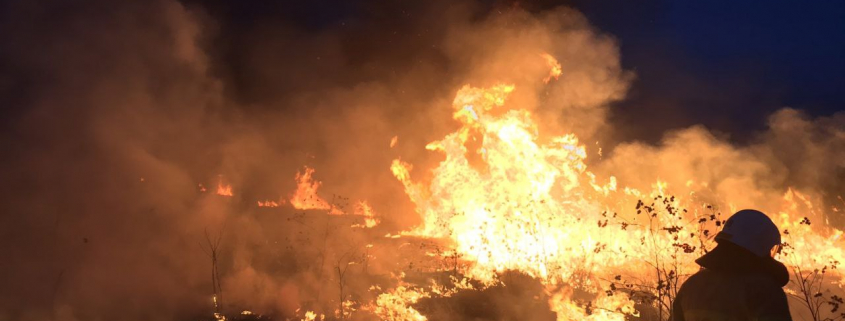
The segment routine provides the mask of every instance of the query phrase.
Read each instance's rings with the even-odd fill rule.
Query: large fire
[[[442,139],[428,144],[426,148],[443,154],[445,158],[424,182],[412,180],[412,165],[396,159],[391,169],[422,217],[424,223],[404,235],[446,240],[467,264],[464,276],[488,286],[503,282],[498,276],[507,271],[518,271],[541,281],[550,299],[548,304],[560,320],[621,320],[640,314],[636,305],[646,302],[662,313],[669,310],[662,306],[677,290],[684,278],[699,269],[692,260],[714,245],[712,239],[727,215],[702,202],[687,186],[674,187],[657,180],[650,192],[618,187],[613,176],[603,182],[587,169],[585,148],[574,134],[545,137],[531,112],[507,104],[508,95],[519,88],[509,84],[500,84],[489,88],[463,87],[453,101],[454,117],[461,127]],[[807,273],[818,273],[843,261],[843,251],[836,243],[843,232],[832,228],[810,225],[810,221],[823,218],[823,213],[810,199],[791,189],[786,192],[782,209],[772,217],[784,231],[787,246],[779,257],[791,266],[803,267]],[[406,297],[405,303],[388,312],[379,313],[383,319],[420,320],[418,313],[409,307],[423,293],[402,286],[379,298],[378,306],[395,306],[396,297]],[[560,74],[560,66],[550,55],[544,55],[552,69],[546,82]],[[838,272],[828,272],[830,282],[839,282]],[[653,294],[643,300],[637,294]]]
[[[571,7],[516,1],[374,1],[326,9],[315,1],[243,1],[227,3],[165,0],[128,4],[116,0],[97,10],[80,2],[53,8],[48,1],[9,1],[18,14],[0,15],[1,34],[17,41],[1,42],[0,93],[11,108],[2,116],[3,192],[0,238],[5,240],[0,297],[0,320],[181,320],[426,321],[510,320],[666,321],[680,286],[701,268],[694,261],[715,247],[714,238],[734,211],[752,207],[769,215],[781,230],[784,244],[773,255],[789,269],[791,281],[785,288],[794,320],[845,320],[845,283],[840,266],[845,259],[845,110],[832,114],[830,103],[838,100],[827,82],[780,79],[830,65],[816,61],[758,74],[760,63],[743,70],[740,80],[782,75],[764,83],[721,90],[715,80],[735,71],[703,72],[699,66],[732,67],[743,60],[721,59],[689,65],[689,57],[659,48],[619,46],[640,32],[612,35],[608,24],[592,25],[590,18],[614,7],[591,6],[588,16]],[[818,55],[803,49],[769,57],[771,62]],[[782,97],[806,110],[785,107],[761,119],[752,119],[775,108]],[[691,40],[673,36],[669,49],[690,49]],[[713,102],[722,104],[712,115],[700,108]],[[733,107],[751,101],[739,112]]]
[[[625,320],[639,316],[646,320],[666,320],[674,296],[685,279],[699,269],[693,260],[714,246],[713,238],[736,205],[698,195],[707,186],[691,177],[681,187],[656,179],[648,191],[619,185],[612,175],[603,179],[587,169],[587,150],[575,134],[547,135],[534,113],[508,103],[509,96],[519,88],[511,84],[499,84],[484,89],[467,85],[459,90],[452,103],[453,117],[460,127],[424,148],[442,154],[444,159],[428,172],[415,171],[411,164],[395,158],[390,168],[423,221],[412,230],[384,236],[390,240],[406,238],[432,241],[446,248],[425,253],[426,259],[442,263],[415,267],[416,272],[400,269],[392,271],[394,286],[371,286],[374,296],[370,301],[356,302],[344,296],[334,315],[343,318],[366,312],[384,320],[428,320],[427,316],[416,307],[422,299],[448,298],[462,291],[478,291],[510,284],[501,276],[515,272],[538,281],[549,309],[556,314],[557,320]],[[777,257],[792,269],[793,280],[786,291],[800,300],[827,303],[821,298],[841,291],[841,276],[836,269],[844,254],[839,243],[843,232],[824,224],[811,224],[825,219],[825,209],[819,208],[820,200],[791,188],[784,191],[781,204],[768,204],[772,218],[782,229],[785,245]],[[277,207],[288,204],[296,209],[324,211],[332,216],[353,215],[362,218],[350,227],[371,229],[381,223],[368,201],[355,201],[350,210],[318,195],[322,183],[314,179],[315,169],[306,167],[294,177],[298,187],[287,201],[257,201],[258,207]],[[405,273],[451,271],[448,280],[408,281]],[[361,257],[336,266],[342,284],[342,271],[356,263],[366,267],[373,244],[369,244]],[[549,54],[542,55],[550,69],[545,84],[561,75],[561,65]],[[220,183],[217,194],[231,196],[231,186]],[[306,311],[303,320],[318,320],[316,312]],[[395,148],[398,138],[393,136],[388,148]],[[404,242],[399,249],[412,243]]]

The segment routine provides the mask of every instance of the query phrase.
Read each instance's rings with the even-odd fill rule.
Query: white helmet
[[[770,256],[774,247],[781,244],[781,238],[779,230],[770,218],[765,214],[756,210],[746,209],[737,212],[726,221],[722,230],[714,238],[718,241],[728,241],[744,248],[761,257],[766,257]]]

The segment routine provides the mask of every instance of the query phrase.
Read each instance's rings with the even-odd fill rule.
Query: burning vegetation
[[[322,183],[314,179],[315,170],[307,166],[295,178],[297,185],[289,203],[292,208],[305,211],[290,218],[309,229],[325,224],[322,234],[323,250],[319,255],[318,278],[328,278],[335,282],[335,298],[312,301],[295,312],[300,320],[443,320],[486,319],[576,320],[666,320],[681,283],[700,268],[693,261],[715,246],[714,237],[736,206],[706,195],[714,191],[692,179],[677,187],[658,179],[646,190],[619,185],[614,175],[602,180],[587,168],[587,150],[575,134],[545,135],[533,112],[510,105],[508,98],[519,88],[509,83],[486,88],[465,86],[457,92],[452,104],[454,120],[461,126],[424,148],[445,156],[422,182],[412,179],[413,165],[398,158],[389,167],[422,219],[421,223],[398,234],[374,233],[379,221],[367,201],[358,201],[350,210],[346,199],[336,196],[330,203],[318,194]],[[841,318],[841,276],[837,268],[843,257],[841,242],[842,231],[827,224],[813,226],[811,221],[825,221],[825,213],[811,197],[789,187],[775,204],[765,204],[786,240],[777,256],[791,268],[792,280],[787,291],[793,298],[795,315],[809,314],[814,320]],[[338,245],[345,250],[328,254],[329,238],[339,238],[332,242],[345,242],[339,230],[363,227],[356,244]],[[340,215],[358,216],[357,224],[348,225],[333,217]],[[559,64],[548,55],[542,55],[552,67],[551,77],[559,73]],[[259,207],[279,207],[279,203],[258,201]],[[215,287],[215,308],[218,303],[219,288]],[[219,273],[214,262],[213,275]]]
[[[396,38],[396,48],[371,43],[372,51],[349,51],[345,29],[316,37],[279,26],[256,26],[249,34],[250,45],[237,75],[228,75],[206,43],[211,24],[201,10],[173,1],[163,0],[150,7],[108,7],[122,14],[104,15],[80,9],[63,25],[85,42],[80,45],[61,34],[32,34],[55,46],[47,51],[77,53],[61,66],[53,65],[54,55],[20,51],[8,54],[26,68],[51,71],[51,85],[36,89],[31,111],[10,127],[15,139],[3,140],[3,150],[16,157],[3,162],[4,185],[19,188],[6,194],[4,225],[14,227],[2,235],[9,257],[0,268],[10,279],[1,289],[0,320],[433,320],[665,320],[681,284],[700,267],[693,261],[714,247],[714,237],[731,212],[752,207],[767,213],[781,230],[785,244],[777,255],[793,274],[787,289],[794,318],[837,320],[844,319],[841,264],[843,260],[845,125],[843,115],[812,119],[788,107],[770,116],[768,129],[748,144],[738,146],[700,126],[671,130],[658,144],[614,137],[609,106],[623,98],[635,75],[622,69],[615,40],[592,29],[583,16],[568,8],[532,14],[516,7],[481,16],[472,5],[432,5],[410,29],[418,39]],[[354,25],[365,40],[373,33],[394,40],[388,31]],[[111,48],[101,55],[87,56],[88,48]],[[32,7],[35,16],[50,15]],[[292,43],[269,42],[280,37]]]

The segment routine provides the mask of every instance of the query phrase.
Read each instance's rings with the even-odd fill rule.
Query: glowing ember
[[[280,206],[279,202],[272,201],[268,200],[264,201],[257,201],[257,205],[260,207],[278,207]]]
[[[300,320],[305,321],[310,321],[325,320],[325,315],[320,314],[318,318],[318,316],[315,312],[311,311],[307,311],[305,314],[303,319]]]
[[[395,147],[398,141],[398,136],[393,136],[390,142],[390,148],[391,148]]]
[[[378,296],[375,303],[366,308],[382,320],[409,321],[426,321],[428,319],[410,305],[415,303],[420,299],[430,297],[430,294],[424,291],[410,288],[403,284],[401,284],[391,291],[387,293],[383,293]],[[377,287],[373,290],[380,290]]]
[[[224,184],[221,179],[218,183],[217,191],[217,195],[225,196],[229,196],[229,197],[233,196],[232,187],[232,186],[228,184]]]
[[[356,204],[354,214],[364,217],[364,225],[355,225],[352,227],[364,227],[371,228],[375,226],[379,223],[379,219],[375,217],[375,214],[371,206],[365,201],[361,201]]]

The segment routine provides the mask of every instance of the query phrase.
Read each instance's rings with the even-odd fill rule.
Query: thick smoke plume
[[[722,204],[729,212],[745,208],[758,208],[774,213],[784,194],[791,188],[807,193],[815,200],[824,205],[820,211],[831,214],[823,218],[837,228],[842,228],[842,215],[836,215],[845,205],[841,197],[845,193],[842,176],[845,164],[842,157],[845,134],[845,119],[841,113],[828,117],[813,119],[794,109],[785,108],[770,116],[768,121],[769,129],[760,134],[748,146],[732,146],[726,138],[720,138],[701,126],[668,133],[659,145],[655,146],[635,142],[618,144],[611,156],[597,164],[601,172],[611,173],[627,186],[646,188],[657,179],[682,189],[699,193],[712,204]]]
[[[611,143],[612,124],[605,122],[614,102],[622,99],[635,74],[622,69],[614,39],[593,29],[581,14],[567,7],[534,14],[508,6],[489,8],[473,2],[436,1],[415,5],[413,15],[392,16],[393,11],[368,11],[367,19],[343,21],[314,31],[272,21],[239,25],[235,35],[213,10],[198,5],[162,0],[146,2],[75,2],[14,1],[4,4],[0,24],[0,97],[5,102],[0,139],[0,248],[5,257],[0,265],[0,320],[174,320],[212,313],[212,289],[206,235],[222,237],[220,266],[225,305],[229,311],[248,309],[290,317],[300,308],[335,309],[339,282],[357,289],[380,283],[395,267],[396,250],[365,246],[372,238],[411,227],[420,220],[389,169],[392,158],[400,156],[425,169],[441,160],[421,147],[455,128],[449,107],[456,91],[467,83],[479,87],[512,82],[517,88],[509,102],[531,110],[543,120],[543,132],[576,134],[587,144],[597,173],[617,176],[621,184],[644,186],[658,178],[674,186],[684,186],[691,177],[717,201],[739,207],[759,207],[782,196],[788,186],[810,192],[841,210],[845,176],[845,116],[812,119],[788,108],[770,116],[770,128],[748,146],[735,146],[699,126],[671,133],[657,146],[636,142],[634,137]],[[369,200],[383,224],[373,231],[336,228],[323,213],[258,209],[255,201],[287,199],[295,188],[294,175],[306,165],[316,169],[322,196],[349,209],[356,200]],[[361,254],[375,257],[366,269],[376,277],[339,280],[335,271],[344,261]],[[563,72],[558,79],[543,83],[549,68],[542,54],[556,56]],[[213,193],[219,183],[233,186],[233,197]],[[595,140],[606,146],[600,158]],[[845,224],[840,217],[830,217],[831,224]],[[395,148],[388,146],[393,136],[399,136]]]

